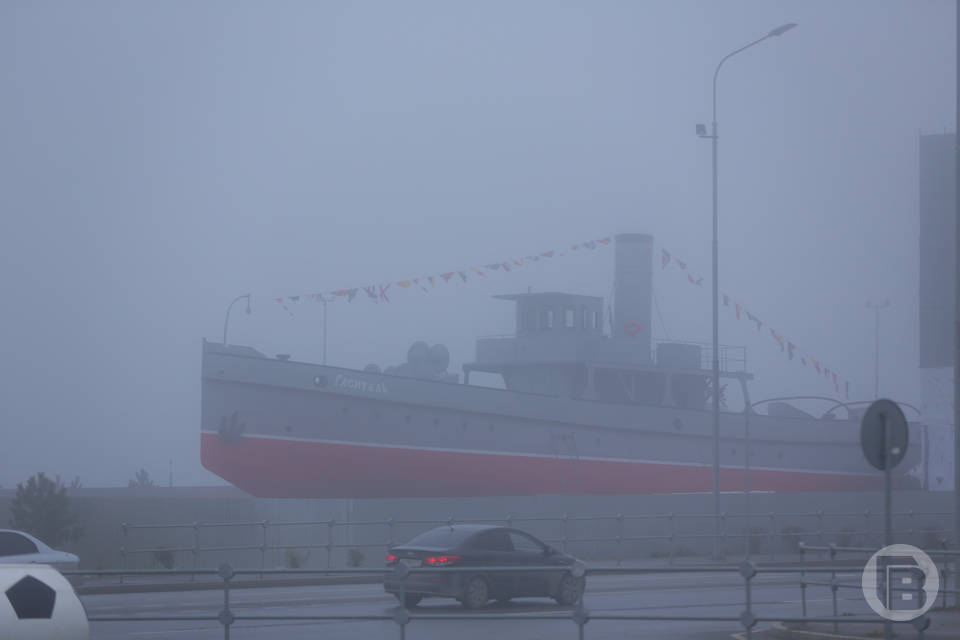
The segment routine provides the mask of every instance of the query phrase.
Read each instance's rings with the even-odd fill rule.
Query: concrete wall
[[[177,567],[216,567],[221,561],[248,567],[279,567],[296,560],[309,567],[345,566],[350,549],[359,549],[365,566],[378,566],[390,540],[397,544],[449,518],[505,522],[510,515],[512,524],[563,547],[584,559],[627,559],[708,554],[712,547],[712,497],[708,494],[670,495],[542,496],[495,498],[360,500],[268,500],[251,498],[234,489],[218,492],[183,489],[75,491],[71,503],[83,522],[87,533],[79,543],[65,548],[80,554],[84,569],[123,567],[122,549],[182,549],[170,552]],[[819,493],[815,494],[751,494],[750,506],[754,553],[783,557],[794,552],[797,542],[878,545],[882,540],[882,493]],[[894,501],[896,540],[931,547],[950,527],[951,494],[920,492],[897,492]],[[721,495],[725,532],[724,549],[731,554],[742,554],[747,527],[745,498],[740,494]],[[154,554],[127,554],[127,568],[157,567]],[[295,549],[238,549],[192,553],[191,548],[257,546],[265,543],[271,547],[290,545]],[[0,522],[7,523],[12,492],[0,492]],[[177,528],[123,528],[122,524],[184,524]],[[192,523],[248,523],[244,525],[191,527]],[[601,541],[575,542],[576,538],[607,538]],[[413,523],[385,523],[390,518]],[[656,539],[629,540],[650,535]],[[307,520],[315,524],[290,524]]]

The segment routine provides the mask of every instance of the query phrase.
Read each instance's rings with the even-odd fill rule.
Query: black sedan
[[[405,607],[414,607],[425,597],[440,597],[455,598],[468,608],[482,608],[490,599],[505,602],[515,597],[550,597],[562,605],[573,605],[580,597],[586,583],[581,573],[574,570],[576,559],[519,530],[498,526],[474,524],[454,524],[435,528],[416,537],[405,544],[391,548],[386,557],[388,568],[401,564],[414,568],[437,568],[437,571],[409,573],[404,584],[403,597]],[[384,589],[399,599],[401,595],[401,581],[393,571],[385,576]],[[517,567],[517,571],[496,572],[484,571],[484,567],[506,567]],[[523,567],[539,567],[556,566],[556,571],[525,571]],[[444,572],[444,567],[463,567],[477,570]]]

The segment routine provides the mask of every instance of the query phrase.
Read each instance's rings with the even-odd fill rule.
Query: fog
[[[954,6],[945,0],[872,2],[441,2],[374,2],[6,2],[0,5],[0,256],[3,299],[0,386],[0,483],[6,488],[41,470],[95,486],[123,485],[141,466],[165,484],[170,460],[175,485],[222,483],[199,465],[200,339],[220,340],[226,306],[237,294],[252,293],[251,315],[235,306],[228,341],[317,363],[322,358],[322,305],[302,300],[287,314],[273,298],[385,283],[503,261],[623,232],[644,232],[703,277],[702,286],[690,286],[682,272],[655,264],[655,338],[710,341],[710,143],[695,136],[695,123],[709,123],[712,73],[720,57],[787,21],[800,27],[732,59],[720,74],[720,287],[765,321],[762,331],[723,312],[720,342],[746,346],[757,398],[793,393],[833,395],[832,383],[785,357],[766,329],[770,326],[850,380],[853,398],[869,398],[873,388],[873,314],[864,303],[890,299],[881,324],[881,394],[919,404],[917,357],[917,134],[952,130],[955,117]],[[613,248],[600,247],[423,290],[392,288],[389,303],[358,298],[328,304],[328,362],[343,367],[398,364],[414,339],[447,344],[455,371],[472,359],[475,336],[513,332],[512,306],[491,294],[556,290],[610,296]]]

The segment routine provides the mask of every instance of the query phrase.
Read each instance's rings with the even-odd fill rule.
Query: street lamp
[[[890,300],[886,300],[882,303],[873,303],[869,301],[866,303],[866,307],[875,310],[875,352],[874,399],[879,399],[879,393],[878,389],[879,385],[879,334],[880,310],[890,307]]]
[[[720,513],[719,480],[720,473],[719,454],[720,443],[719,428],[719,336],[718,319],[719,315],[718,294],[718,137],[717,114],[717,80],[720,69],[729,58],[768,39],[782,34],[797,26],[796,23],[787,23],[769,31],[767,35],[733,51],[722,58],[716,67],[713,79],[712,131],[708,136],[705,125],[698,124],[696,129],[698,137],[712,139],[712,173],[713,195],[712,219],[713,223],[712,246],[712,272],[713,276],[712,299],[713,321],[712,350],[713,450],[713,484],[715,533],[714,540],[714,558],[720,558]]]
[[[247,302],[245,312],[248,316],[251,312],[250,303],[250,294],[243,294],[233,299],[227,308],[225,316],[223,338],[223,345],[227,346],[227,332],[230,313],[235,303],[245,298]]]

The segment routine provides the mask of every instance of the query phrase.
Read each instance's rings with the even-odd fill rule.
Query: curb
[[[215,581],[189,581],[160,583],[116,583],[97,585],[83,585],[75,587],[77,595],[100,595],[138,593],[176,592],[181,591],[224,590],[224,580]],[[382,577],[365,575],[363,576],[341,576],[308,578],[233,580],[229,582],[230,589],[313,586],[359,584],[382,584]]]

